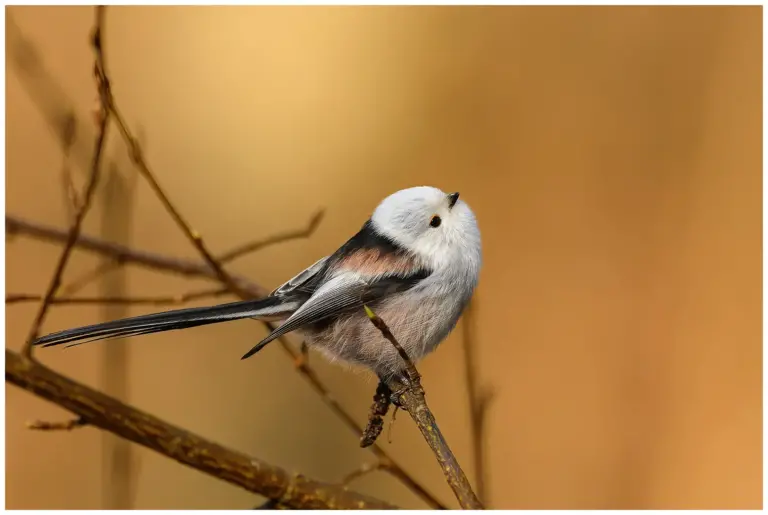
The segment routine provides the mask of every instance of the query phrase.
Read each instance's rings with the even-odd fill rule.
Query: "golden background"
[[[114,7],[107,10],[106,47],[115,95],[128,122],[139,133],[149,162],[181,211],[217,253],[246,241],[303,226],[319,207],[328,213],[314,237],[274,247],[236,262],[229,267],[270,289],[341,244],[360,227],[380,199],[399,188],[427,184],[460,193],[477,214],[483,235],[484,266],[476,298],[477,352],[482,383],[495,389],[486,436],[490,505],[495,508],[761,508],[761,72],[761,7],[498,7],[188,8]],[[129,340],[38,352],[43,362],[182,427],[275,464],[333,482],[373,457],[311,391],[276,345],[245,362],[238,358],[265,334],[261,324],[245,321]],[[89,39],[94,10],[87,7],[18,7],[7,9],[6,120],[7,213],[64,228],[70,215],[61,186],[62,165],[68,163],[78,185],[84,182],[96,129],[90,114],[96,101]],[[65,420],[68,413],[12,386],[6,392],[6,488],[8,508],[250,508],[259,497],[89,428],[66,433],[30,432],[27,420]],[[84,232],[143,249],[190,259],[197,255],[132,166],[116,129],[111,129],[104,180]],[[474,482],[460,330],[420,365],[431,406],[451,446]],[[7,293],[44,293],[60,250],[56,246],[17,236],[7,246]],[[401,413],[386,448],[440,499],[457,506],[439,468],[409,418]],[[169,295],[211,284],[132,268],[109,275],[82,294]],[[369,377],[326,364],[314,353],[310,361],[345,407],[364,422],[375,384]],[[44,327],[45,332],[151,311],[152,307],[118,308],[54,307]],[[375,473],[354,484],[354,488],[414,509],[424,504],[387,474]],[[19,350],[38,307],[29,304],[6,307],[7,347]],[[77,143],[65,160],[55,125],[70,108],[77,114]],[[68,280],[100,263],[95,256],[78,252],[67,272]]]

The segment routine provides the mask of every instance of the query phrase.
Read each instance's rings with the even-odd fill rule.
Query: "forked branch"
[[[399,343],[384,321],[365,305],[366,313],[373,324],[396,349],[404,361],[407,378],[407,383],[395,377],[389,380],[387,387],[398,396],[400,406],[408,412],[432,450],[450,486],[463,509],[483,509],[482,505],[475,494],[466,476],[439,429],[438,425],[425,400],[425,393],[420,381],[420,375],[407,353]]]

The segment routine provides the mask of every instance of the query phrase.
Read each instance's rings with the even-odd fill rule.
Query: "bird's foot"
[[[402,386],[394,391],[390,394],[390,402],[396,407],[408,411],[401,401],[401,397],[406,393],[415,389],[421,389],[419,378],[413,380],[405,373],[399,373],[395,376],[395,380]]]

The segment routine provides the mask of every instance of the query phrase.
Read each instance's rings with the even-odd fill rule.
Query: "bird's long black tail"
[[[72,329],[50,334],[37,339],[33,344],[45,347],[69,343],[73,345],[111,338],[121,338],[187,328],[248,318],[263,319],[278,319],[287,317],[299,304],[274,297],[268,297],[260,300],[242,301],[214,306],[182,309],[134,317]]]

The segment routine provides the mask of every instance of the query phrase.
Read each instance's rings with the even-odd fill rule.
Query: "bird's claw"
[[[390,403],[396,407],[402,409],[406,410],[400,400],[401,395],[407,392],[410,388],[410,386],[406,386],[390,394]]]

